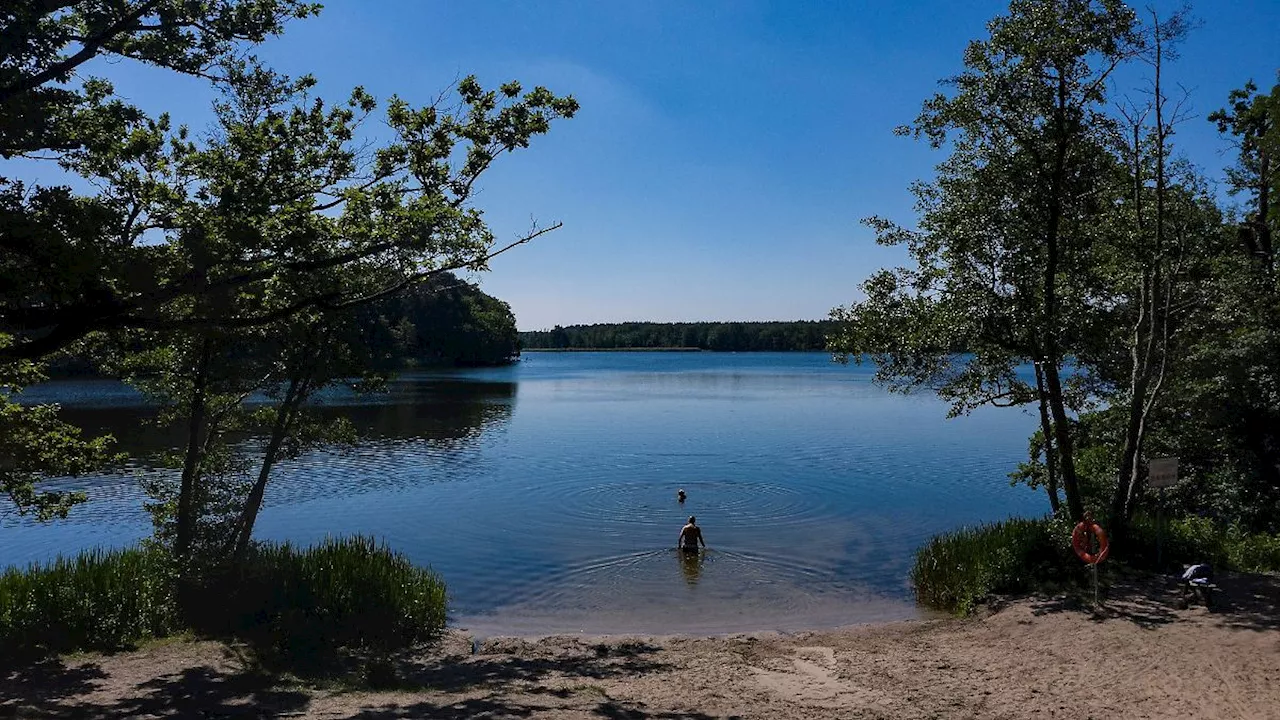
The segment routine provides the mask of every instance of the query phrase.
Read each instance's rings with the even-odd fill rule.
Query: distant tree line
[[[717,351],[821,351],[825,349],[828,335],[835,330],[835,322],[822,321],[725,322],[691,322],[669,323],[639,322],[557,326],[549,330],[520,332],[519,339],[522,349],[694,348]]]

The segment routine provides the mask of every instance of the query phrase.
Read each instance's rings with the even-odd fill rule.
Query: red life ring
[[[1106,534],[1102,527],[1095,522],[1090,521],[1087,523],[1083,521],[1075,526],[1072,536],[1072,543],[1075,553],[1087,564],[1096,564],[1102,562],[1107,556],[1109,552],[1109,542]],[[1096,538],[1098,543],[1098,550],[1096,554],[1090,553],[1089,538],[1090,531]]]

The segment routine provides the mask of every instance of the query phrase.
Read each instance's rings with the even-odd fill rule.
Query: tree
[[[83,172],[96,162],[140,163],[155,153],[157,124],[118,96],[109,82],[92,77],[80,81],[79,73],[94,57],[126,58],[187,74],[219,80],[242,47],[280,33],[288,19],[312,16],[320,6],[296,0],[228,0],[221,2],[174,0],[14,0],[0,17],[5,44],[0,53],[0,156],[43,160]],[[164,296],[189,296],[201,290],[195,283],[162,283],[154,253],[136,245],[145,229],[138,219],[151,194],[162,191],[144,173],[123,173],[125,185],[97,196],[77,196],[66,186],[31,186],[9,177],[0,177],[0,330],[16,335],[0,356],[33,359],[65,347],[92,330],[127,325],[123,317]]]
[[[244,471],[243,460],[220,443],[227,432],[248,422],[242,403],[254,391],[283,385],[283,433],[267,455],[270,461],[291,435],[297,409],[328,370],[299,370],[298,357],[263,357],[266,333],[305,334],[318,315],[346,312],[455,269],[484,270],[490,259],[559,226],[538,229],[499,245],[471,201],[478,180],[499,156],[522,147],[577,110],[577,102],[539,87],[527,92],[515,81],[487,91],[471,76],[432,105],[416,108],[394,96],[385,104],[392,140],[375,143],[361,131],[380,104],[359,87],[337,105],[312,96],[315,79],[281,77],[244,53],[244,46],[280,32],[286,18],[312,15],[318,7],[290,0],[231,0],[215,3],[156,0],[49,3],[26,0],[5,17],[6,54],[0,57],[0,153],[51,161],[99,188],[95,195],[78,195],[67,187],[30,187],[8,178],[0,179],[0,326],[14,338],[0,349],[0,359],[38,358],[95,333],[142,333],[147,350],[120,362],[188,428],[180,485],[173,499],[173,545],[180,558],[190,555],[202,525],[254,524],[234,506],[236,478]],[[171,125],[167,114],[152,118],[115,97],[109,82],[92,78],[70,85],[72,71],[96,55],[115,55],[207,78],[221,90],[212,131],[200,138]],[[256,498],[271,467],[269,460],[249,493]]]
[[[0,141],[8,156],[48,157],[105,188],[95,197],[77,197],[67,188],[28,188],[6,178],[0,188],[0,212],[5,225],[0,328],[16,338],[0,355],[37,358],[97,330],[223,327],[233,329],[266,324],[304,308],[335,309],[359,304],[450,269],[483,269],[491,258],[550,229],[544,227],[499,248],[470,201],[477,181],[499,155],[519,148],[577,109],[577,102],[539,87],[526,93],[517,82],[487,92],[471,77],[458,84],[458,105],[415,108],[393,96],[385,117],[397,138],[373,150],[360,143],[359,127],[378,104],[358,87],[346,102],[333,107],[309,96],[313,78],[287,79],[233,54],[235,40],[256,41],[280,30],[284,17],[312,14],[314,6],[288,1],[252,0],[230,3],[163,2],[50,4],[27,0],[5,31],[19,41],[0,67],[0,99],[10,120]],[[172,132],[167,116],[152,119],[112,97],[110,84],[87,80],[78,93],[50,86],[95,53],[111,53],[213,78],[227,91],[217,108],[218,135],[203,143],[191,140],[184,127]],[[323,281],[337,269],[377,265],[383,274],[365,286],[344,289]],[[295,288],[289,302],[258,306],[234,300],[264,297],[281,284]]]
[[[1275,270],[1275,227],[1280,221],[1280,82],[1267,94],[1260,93],[1256,84],[1249,80],[1243,88],[1232,91],[1229,96],[1230,107],[1219,110],[1208,116],[1221,133],[1233,135],[1239,154],[1239,161],[1226,173],[1231,193],[1246,195],[1245,216],[1239,227],[1239,238],[1248,253],[1258,259],[1269,274]]]
[[[950,144],[951,156],[938,166],[936,180],[913,187],[921,217],[918,230],[909,230],[877,217],[868,221],[882,244],[906,244],[916,266],[877,272],[862,285],[866,300],[831,313],[845,327],[832,338],[831,348],[843,359],[867,353],[877,362],[877,378],[897,390],[929,389],[951,402],[955,414],[986,404],[1010,406],[1039,402],[1046,455],[1061,483],[1070,516],[1079,518],[1084,511],[1076,475],[1069,413],[1087,398],[1062,380],[1071,345],[1086,331],[1087,301],[1094,283],[1092,249],[1098,220],[1107,204],[1097,191],[1109,186],[1117,168],[1106,148],[1113,125],[1104,107],[1107,78],[1143,47],[1133,12],[1116,0],[1013,1],[1008,14],[989,22],[990,38],[971,43],[965,53],[965,72],[946,82],[955,92],[928,100],[913,127],[899,132],[927,138],[936,149]],[[1034,367],[1035,388],[1018,371],[1027,363]]]
[[[1098,377],[1113,409],[1124,411],[1122,440],[1109,516],[1113,538],[1122,536],[1134,509],[1136,494],[1143,484],[1146,441],[1166,389],[1166,381],[1186,349],[1184,329],[1207,302],[1203,292],[1221,218],[1195,170],[1187,164],[1173,162],[1171,138],[1182,117],[1182,101],[1171,105],[1165,93],[1164,60],[1173,55],[1188,29],[1185,11],[1163,20],[1153,12],[1147,49],[1141,56],[1152,68],[1151,100],[1144,108],[1132,105],[1122,112],[1125,132],[1117,136],[1117,149],[1124,161],[1129,192],[1112,206],[1110,247],[1099,254],[1101,282],[1094,303],[1103,319],[1097,326],[1115,328],[1095,350],[1078,352],[1079,362]],[[1121,348],[1125,357],[1116,357],[1112,351]]]

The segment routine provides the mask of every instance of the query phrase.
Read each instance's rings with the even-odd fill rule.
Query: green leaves
[[[99,470],[111,462],[119,462],[123,459],[109,452],[114,440],[109,436],[91,439],[82,438],[81,430],[59,420],[57,405],[21,405],[15,399],[24,387],[45,379],[41,369],[34,362],[0,362],[0,488],[20,515],[33,514],[40,522],[66,516],[72,507],[85,501],[84,493],[41,489],[41,482],[50,477],[82,475]],[[0,334],[0,344],[9,343],[8,337]]]

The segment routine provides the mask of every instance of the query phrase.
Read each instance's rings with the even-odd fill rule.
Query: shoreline
[[[679,718],[924,718],[1099,717],[1148,718],[1278,718],[1280,709],[1280,582],[1276,575],[1227,575],[1221,578],[1222,602],[1216,611],[1177,608],[1173,581],[1157,576],[1134,577],[1111,586],[1104,608],[1097,612],[1074,596],[1037,597],[999,602],[972,619],[912,620],[797,633],[755,632],[715,637],[668,635],[497,637],[478,642],[461,631],[449,631],[438,647],[404,659],[398,666],[398,685],[381,691],[263,676],[236,649],[212,641],[168,641],[120,654],[76,656],[0,676],[0,716],[96,718],[218,716],[282,716],[345,720],[416,717]]]
[[[581,352],[687,352],[691,353],[714,352],[697,347],[625,347],[613,348],[569,347],[567,348],[522,348],[520,353],[563,353],[568,352],[572,353]]]

